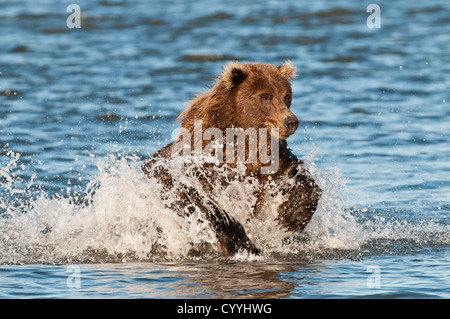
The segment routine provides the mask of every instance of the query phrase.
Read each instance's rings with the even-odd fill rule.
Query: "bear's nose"
[[[286,128],[289,134],[294,134],[297,129],[299,125],[299,122],[296,116],[290,116],[286,118],[284,122]]]

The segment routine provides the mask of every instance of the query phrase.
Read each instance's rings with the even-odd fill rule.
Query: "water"
[[[368,29],[366,6],[356,1],[313,2],[289,1],[77,1],[82,13],[81,29],[67,29],[67,3],[22,1],[0,2],[0,297],[10,298],[450,298],[449,144],[450,96],[450,6],[446,0],[424,3],[407,1],[377,2],[381,9],[381,29]],[[214,249],[203,244],[213,242],[211,231],[179,218],[164,205],[158,184],[145,178],[139,168],[147,156],[170,141],[177,124],[176,117],[194,94],[203,91],[229,60],[256,61],[280,64],[288,58],[297,66],[300,77],[292,81],[294,96],[292,109],[302,122],[296,134],[288,139],[293,150],[308,162],[324,192],[318,211],[302,235],[292,237],[268,222],[255,224],[251,233],[263,247],[262,257],[238,256],[230,260],[220,257]],[[220,200],[242,215],[252,199],[247,185],[234,185]]]

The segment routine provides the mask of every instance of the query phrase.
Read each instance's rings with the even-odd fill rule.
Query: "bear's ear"
[[[221,77],[223,81],[225,89],[229,90],[243,82],[246,79],[247,75],[243,69],[242,66],[235,62],[232,62],[225,66]]]
[[[282,65],[278,67],[278,69],[289,81],[297,76],[296,71],[296,67],[288,60]]]

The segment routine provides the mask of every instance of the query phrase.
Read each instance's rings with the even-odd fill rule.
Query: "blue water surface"
[[[450,298],[450,182],[450,3],[446,0],[377,2],[381,10],[381,28],[368,28],[367,4],[359,1],[167,1],[77,0],[81,13],[81,28],[69,28],[67,7],[75,1],[42,1],[18,0],[0,2],[0,245],[0,298],[411,298]],[[139,176],[119,160],[128,156],[132,168],[138,167],[150,155],[169,141],[178,124],[176,118],[194,94],[204,92],[229,61],[264,62],[279,65],[289,59],[297,67],[299,76],[292,81],[294,95],[292,110],[300,120],[299,130],[287,140],[295,153],[311,162],[321,171],[322,183],[335,192],[337,219],[331,223],[331,203],[313,226],[313,245],[295,254],[280,256],[274,254],[258,260],[150,260],[125,253],[88,256],[78,254],[83,247],[63,247],[64,237],[70,244],[82,222],[55,235],[54,224],[42,224],[40,218],[61,222],[88,206],[107,206],[107,199],[90,202],[86,193],[91,187],[120,192],[113,184],[98,185],[97,178],[103,174],[101,163],[114,153],[113,164],[106,177],[125,181],[128,176]],[[120,242],[108,241],[102,247],[107,252],[123,249]],[[124,224],[114,227],[114,236],[126,238]],[[82,245],[98,238],[84,231]],[[135,227],[131,242],[144,235]],[[324,235],[317,231],[323,225]]]

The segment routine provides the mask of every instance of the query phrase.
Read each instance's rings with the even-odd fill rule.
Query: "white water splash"
[[[110,155],[98,161],[99,174],[88,183],[84,191],[63,196],[48,196],[43,190],[37,196],[23,197],[17,201],[10,199],[17,194],[28,195],[31,184],[22,189],[18,188],[13,173],[19,161],[18,154],[10,154],[11,160],[1,169],[0,226],[0,264],[37,263],[79,263],[172,260],[219,258],[221,252],[217,249],[215,236],[207,221],[197,212],[183,219],[165,205],[171,200],[170,196],[162,196],[162,186],[153,179],[149,179],[140,171],[141,161],[135,156]],[[345,189],[345,182],[338,170],[321,171],[311,164],[310,169],[324,192],[316,213],[301,235],[284,232],[275,222],[277,198],[273,200],[273,207],[268,209],[257,219],[248,222],[250,208],[256,200],[253,194],[255,182],[236,182],[223,189],[217,186],[216,197],[218,203],[244,225],[249,237],[262,251],[262,258],[290,256],[296,258],[319,253],[323,250],[358,250],[369,241],[380,237],[391,238],[394,231],[392,225],[381,220],[360,223],[346,206],[346,202],[342,195]],[[185,183],[190,183],[182,165],[174,165],[172,173]],[[404,237],[415,228],[406,223],[400,230]],[[428,224],[417,230],[422,232],[435,231],[436,224]],[[239,254],[234,259],[256,259],[245,254]],[[449,229],[444,224],[444,232]]]

